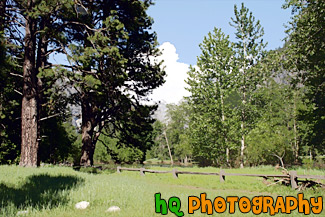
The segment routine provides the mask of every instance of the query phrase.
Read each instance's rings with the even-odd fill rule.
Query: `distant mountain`
[[[166,108],[167,102],[163,100],[158,104],[158,108],[155,112],[153,116],[156,119],[162,122],[165,122],[167,111],[167,106]]]
[[[153,116],[153,118],[154,118],[162,122],[166,122],[167,106],[165,105],[169,104],[165,101],[160,101],[160,104],[159,102],[158,107]],[[72,105],[70,108],[72,115],[72,124],[79,129],[80,129],[81,125],[81,107],[79,106]]]
[[[72,116],[72,125],[76,127],[78,128],[76,129],[80,129],[81,127],[81,106],[71,105],[70,108]]]

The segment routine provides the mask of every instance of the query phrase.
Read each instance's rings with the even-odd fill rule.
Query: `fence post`
[[[177,169],[173,169],[172,171],[174,178],[178,178],[178,176]]]
[[[295,171],[291,171],[289,172],[291,184],[292,189],[294,189],[298,188],[297,179],[297,172]]]
[[[224,170],[221,169],[219,174],[220,180],[221,183],[225,181],[225,174]]]
[[[144,169],[145,168],[140,168],[140,174],[141,176],[145,176]]]
[[[121,173],[121,167],[119,165],[117,168],[117,173]]]

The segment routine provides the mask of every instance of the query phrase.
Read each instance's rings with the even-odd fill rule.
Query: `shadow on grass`
[[[40,208],[51,208],[60,205],[66,204],[69,200],[68,196],[71,189],[76,188],[84,182],[84,179],[78,177],[72,176],[63,176],[65,175],[52,176],[48,174],[28,176],[24,184],[18,187],[11,186],[4,183],[0,183],[0,209],[6,209],[8,205],[11,207],[13,206],[18,209],[23,209],[30,206],[37,209]]]

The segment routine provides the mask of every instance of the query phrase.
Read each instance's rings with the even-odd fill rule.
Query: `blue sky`
[[[149,8],[148,13],[154,20],[153,30],[158,34],[158,41],[164,50],[163,58],[168,64],[166,69],[167,73],[166,84],[154,93],[153,100],[163,100],[169,103],[177,103],[186,92],[183,91],[185,85],[184,80],[186,77],[186,72],[180,70],[187,70],[189,65],[195,65],[197,57],[201,53],[199,46],[203,39],[214,27],[221,28],[223,32],[229,35],[231,40],[235,41],[234,28],[228,25],[234,15],[234,3],[240,8],[242,1],[259,21],[264,28],[264,41],[268,42],[267,50],[278,48],[282,46],[285,35],[285,25],[290,20],[291,14],[290,10],[285,10],[281,8],[285,0],[194,0],[156,0],[154,5]]]
[[[234,16],[234,3],[240,7],[242,2],[252,11],[255,18],[260,20],[265,32],[264,39],[269,43],[267,49],[273,49],[282,46],[285,35],[285,29],[284,24],[288,22],[291,14],[290,10],[284,10],[281,7],[285,0],[248,0],[244,1],[236,0],[156,0],[155,5],[150,7],[148,13],[154,20],[153,30],[157,32],[159,43],[168,42],[172,43],[176,48],[181,62],[192,64],[196,64],[196,57],[201,53],[198,46],[202,41],[204,36],[208,34],[214,27],[221,28],[223,32],[229,35],[231,40],[235,40],[234,33],[234,28],[229,25],[230,18]]]

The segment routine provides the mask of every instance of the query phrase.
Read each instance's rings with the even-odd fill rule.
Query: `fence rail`
[[[221,169],[219,173],[213,172],[215,173],[209,172],[199,172],[183,171],[179,171],[176,169],[174,169],[170,171],[165,171],[153,170],[142,168],[125,168],[118,166],[116,171],[120,174],[122,170],[129,171],[139,171],[140,175],[144,176],[146,172],[147,173],[156,173],[161,174],[172,173],[175,178],[178,178],[179,173],[180,174],[202,175],[212,175],[219,176],[220,180],[220,182],[224,182],[226,176],[240,176],[257,177],[261,177],[265,179],[272,178],[286,178],[290,180],[291,187],[295,190],[298,186],[298,182],[299,182],[298,178],[313,179],[319,179],[325,180],[325,176],[313,175],[297,175],[297,171],[290,171],[289,174],[290,175],[280,174],[271,175],[267,174],[250,174],[230,173],[226,173]]]

